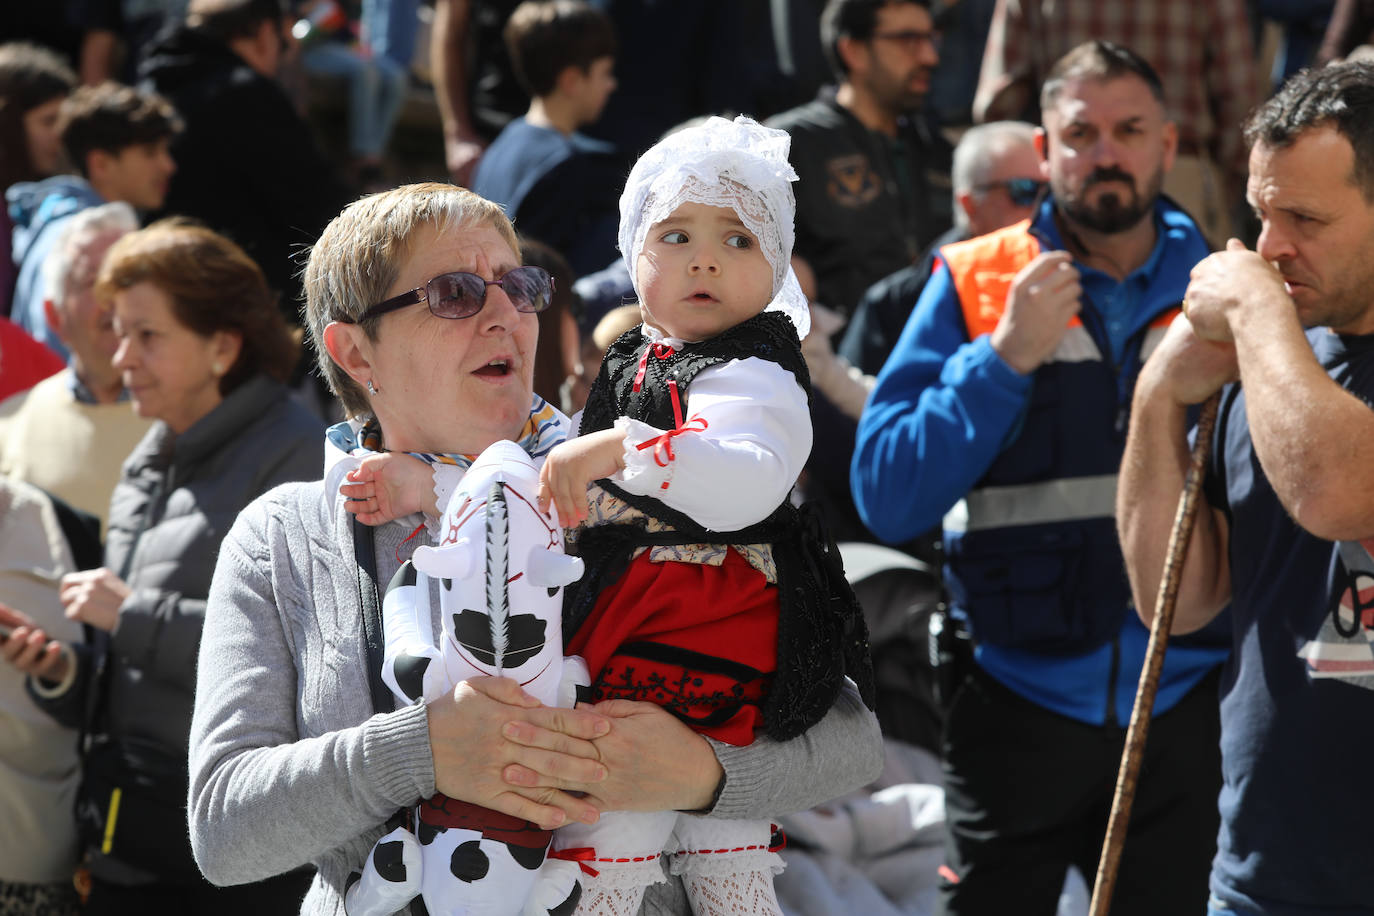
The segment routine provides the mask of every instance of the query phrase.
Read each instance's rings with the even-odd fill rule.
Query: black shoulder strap
[[[384,658],[384,643],[381,598],[378,586],[373,528],[363,524],[354,516],[351,521],[363,621],[363,633],[367,653],[369,686],[375,712],[390,712],[396,708],[395,698],[382,679],[381,674]],[[403,825],[412,830],[407,808],[401,808],[385,823],[384,833]],[[402,909],[406,913],[415,915],[417,898]]]
[[[353,539],[361,605],[363,614],[363,632],[367,654],[369,685],[375,712],[389,712],[395,710],[395,698],[381,678],[384,655],[384,644],[381,597],[377,581],[374,535],[372,528],[359,522],[355,515],[352,519]]]

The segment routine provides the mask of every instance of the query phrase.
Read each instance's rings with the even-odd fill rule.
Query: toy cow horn
[[[465,538],[452,543],[432,547],[427,545],[416,548],[411,560],[417,570],[432,578],[443,579],[462,579],[474,572],[474,563],[470,542]]]
[[[526,576],[532,584],[542,587],[551,588],[563,587],[580,578],[583,572],[583,562],[580,557],[571,556],[537,545],[530,552],[526,565]]]

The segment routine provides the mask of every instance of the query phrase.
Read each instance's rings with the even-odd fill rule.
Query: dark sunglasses
[[[1003,181],[992,182],[976,186],[974,190],[982,193],[995,188],[1004,188],[1013,204],[1024,207],[1032,205],[1044,186],[1044,182],[1028,178],[1016,178]]]
[[[555,282],[546,270],[533,266],[522,266],[511,270],[496,280],[488,281],[473,273],[458,271],[442,274],[430,279],[423,288],[417,288],[367,308],[356,320],[346,323],[360,323],[398,309],[425,301],[434,316],[447,319],[464,319],[477,314],[485,305],[488,286],[500,286],[519,312],[540,313],[550,305]]]

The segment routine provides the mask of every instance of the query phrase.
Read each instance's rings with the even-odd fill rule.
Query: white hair
[[[963,134],[954,150],[951,171],[952,190],[955,198],[953,208],[957,225],[966,228],[968,219],[957,199],[961,193],[971,193],[986,182],[994,170],[997,160],[1018,147],[1032,147],[1035,130],[1034,125],[1020,121],[995,121],[973,127]]]
[[[135,211],[128,203],[117,201],[79,211],[61,224],[40,268],[41,285],[46,300],[50,301],[59,309],[63,307],[72,287],[75,276],[72,269],[86,248],[102,238],[113,236],[118,237],[137,230],[139,226]],[[89,275],[81,278],[92,284],[100,267],[99,263],[90,265]]]

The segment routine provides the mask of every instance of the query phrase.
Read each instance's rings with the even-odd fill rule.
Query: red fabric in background
[[[38,382],[65,368],[65,362],[44,344],[31,337],[23,328],[6,318],[0,318],[0,400],[28,389]]]

